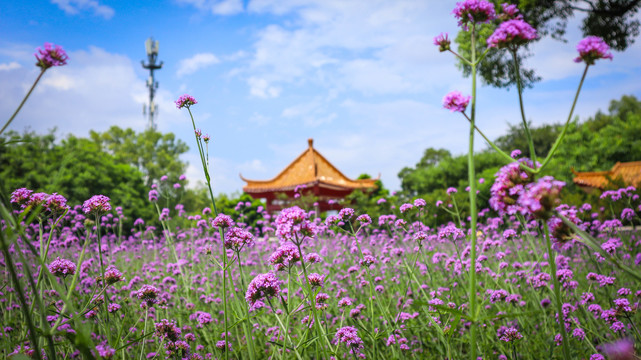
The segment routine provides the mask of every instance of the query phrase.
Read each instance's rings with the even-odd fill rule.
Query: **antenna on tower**
[[[154,70],[158,70],[162,68],[163,64],[162,60],[158,65],[157,62],[159,43],[157,40],[155,42],[151,36],[145,43],[146,52],[148,57],[148,64],[144,64],[144,59],[141,63],[144,69],[148,69],[150,73],[146,83],[146,85],[149,90],[149,103],[144,105],[143,106],[143,115],[148,114],[149,119],[148,124],[148,129],[156,129],[156,125],[154,121],[154,117],[157,111],[157,106],[154,101],[155,92],[158,87],[158,83],[154,77]]]

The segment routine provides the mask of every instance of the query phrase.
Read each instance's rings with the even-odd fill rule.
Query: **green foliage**
[[[56,192],[66,197],[71,205],[81,204],[93,195],[102,194],[111,198],[113,206],[122,206],[126,217],[130,222],[139,217],[150,218],[154,212],[146,198],[147,190],[142,180],[142,174],[135,168],[119,161],[115,156],[105,152],[93,141],[70,135],[59,143],[55,143],[55,132],[40,136],[28,131],[22,135],[11,131],[0,142],[10,142],[0,147],[0,176],[3,180],[3,192],[8,193],[18,188],[25,187],[30,189],[49,193]]]
[[[641,6],[641,0],[587,0],[580,2],[573,0],[510,0],[506,3],[516,4],[525,20],[537,30],[540,39],[548,35],[563,42],[568,20],[576,15],[585,14],[581,29],[584,36],[593,35],[601,37],[614,50],[623,51],[631,45],[639,33],[639,21],[635,16]],[[508,51],[490,50],[484,61],[480,64],[479,73],[482,80],[487,84],[497,87],[508,87],[517,83],[514,74],[512,55]],[[500,22],[481,25],[478,32],[477,45],[477,52],[482,53],[486,47],[486,41]],[[455,40],[458,45],[458,50],[461,55],[469,59],[470,49],[470,38],[465,31],[460,31]],[[541,79],[533,70],[520,66],[524,85],[528,87]],[[523,64],[523,60],[530,56],[527,44],[518,53],[519,64]],[[472,67],[459,62],[458,66],[462,69],[465,76],[470,76]],[[506,1],[492,1],[497,9]]]
[[[564,200],[569,204],[579,205],[586,201],[597,205],[602,203],[597,194],[588,194],[573,184],[572,167],[578,171],[599,171],[608,170],[617,162],[641,161],[641,139],[638,135],[641,131],[641,102],[633,96],[624,96],[619,100],[611,101],[607,115],[600,111],[583,122],[576,120],[570,125],[564,141],[553,159],[544,171],[545,175],[551,175],[567,183]],[[408,198],[423,197],[430,205],[437,200],[448,201],[449,197],[444,193],[447,187],[457,187],[459,191],[455,196],[459,209],[464,212],[468,196],[462,191],[467,185],[467,160],[465,155],[451,156],[447,150],[428,148],[415,167],[405,167],[399,174],[403,195]],[[488,150],[475,154],[475,164],[478,178],[484,178],[485,182],[479,185],[479,209],[488,207],[489,191],[495,174],[506,162],[492,150]],[[552,124],[530,128],[538,157],[546,156],[561,129],[560,125]],[[528,156],[526,139],[522,126],[510,126],[507,134],[498,138],[495,143],[502,149],[508,153],[515,149],[520,149],[524,156]],[[447,213],[439,213],[435,221],[452,220]],[[617,188],[622,184],[614,181],[611,187]]]
[[[391,194],[389,190],[384,185],[380,179],[375,181],[377,188],[372,190],[355,190],[345,198],[344,202],[346,207],[352,207],[358,210],[359,214],[365,213],[369,215],[374,219],[381,215],[391,213],[391,205],[397,203],[397,197]],[[357,179],[371,179],[370,174],[361,174]],[[385,199],[384,202],[379,203],[379,199]]]
[[[153,180],[158,179],[163,175],[167,175],[171,178],[177,178],[185,171],[186,163],[180,160],[179,156],[189,150],[188,146],[180,140],[176,139],[173,133],[163,134],[155,130],[151,129],[138,133],[131,129],[122,129],[113,125],[108,131],[101,133],[91,131],[90,137],[101,149],[114,155],[119,162],[131,165],[138,169],[144,176],[146,185],[151,186]]]

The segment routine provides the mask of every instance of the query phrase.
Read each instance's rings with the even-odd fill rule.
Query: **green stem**
[[[100,214],[95,215],[96,220],[97,238],[98,243],[99,253],[101,272],[101,278],[104,285],[105,283],[105,269],[103,261],[102,252],[102,247],[100,221]],[[103,301],[104,308],[107,327],[109,324],[109,315],[107,301]]]
[[[282,322],[280,318],[276,312],[271,302],[271,299],[267,298],[268,303],[278,322],[280,326],[281,331],[284,331],[285,327]],[[290,342],[292,345],[292,347],[296,355],[297,359],[302,360],[301,356],[298,351],[297,346],[294,346],[293,341],[292,342],[290,338]],[[283,338],[284,343],[289,336],[286,332],[283,337]]]
[[[508,163],[512,163],[516,161],[515,159],[506,153],[502,150],[493,142],[474,124],[474,128],[495,151],[504,158]],[[535,172],[536,170],[528,166],[525,163],[521,162],[519,164],[522,169],[532,172]],[[470,123],[471,123],[471,119],[464,113],[462,113]]]
[[[523,127],[525,132],[529,147],[530,157],[535,167],[536,167],[536,155],[533,141],[529,127],[526,118],[524,110],[522,94],[522,85],[521,81],[519,64],[516,52],[516,49],[512,49],[511,52],[514,61],[515,77],[517,84],[517,89],[519,100],[520,110],[522,119]]]
[[[476,230],[477,220],[476,197],[476,186],[474,160],[474,144],[475,122],[476,90],[476,77],[477,73],[476,52],[475,25],[472,25],[471,36],[472,68],[472,92],[468,157],[468,173],[470,208],[470,244],[471,248],[470,259],[469,288],[470,318],[471,322],[470,359],[477,360],[477,328],[476,324],[478,316],[477,312],[476,285]]]
[[[26,324],[29,331],[29,336],[33,346],[36,359],[42,359],[37,337],[36,336],[37,333],[31,317],[33,315],[29,312],[29,308],[23,290],[16,273],[12,257],[9,253],[8,246],[5,240],[5,235],[4,231],[0,231],[0,244],[2,247],[2,252],[6,263],[6,267],[8,270],[15,287],[16,293],[21,306],[20,307],[23,313]],[[19,247],[16,251],[20,251]],[[35,293],[34,296],[38,296]]]
[[[226,340],[229,341],[228,336],[228,327],[227,294],[226,284],[227,282],[227,255],[224,246],[224,236],[222,227],[218,227],[221,244],[221,254],[223,257],[223,296],[224,318],[224,327]],[[187,107],[188,113],[189,113],[195,135],[201,161],[209,192],[215,214],[217,217],[218,212],[211,184],[211,180],[201,142],[197,135],[195,134],[196,130],[195,121],[192,113],[189,107]],[[225,360],[229,358],[228,346],[225,346],[224,352]]]
[[[308,295],[311,305],[311,309],[313,317],[315,327],[319,337],[323,337],[327,343],[331,351],[333,351],[331,344],[325,333],[323,328],[320,324],[320,320],[317,315],[315,298],[308,276],[304,259],[304,256],[300,245],[302,241],[298,241],[298,238],[296,234],[296,241],[295,243],[298,249],[301,263],[305,279]],[[324,354],[325,352],[325,346],[322,347]]]
[[[145,339],[143,338],[141,340],[141,348],[140,353],[139,360],[142,360],[143,358],[145,346]],[[146,334],[147,325],[148,315],[148,307],[145,311],[145,318],[143,332],[143,336]]]
[[[537,170],[537,172],[541,171],[548,163],[551,159],[555,152],[556,152],[566,133],[574,111],[581,89],[589,67],[587,63],[585,68],[578,87],[575,96],[571,109],[561,134],[557,138],[551,149],[541,165]]]
[[[557,277],[557,271],[555,259],[555,254],[552,249],[548,226],[546,221],[543,222],[546,244],[548,255],[548,260],[550,267],[550,274],[553,280],[554,291],[557,314],[558,314],[558,320],[560,331],[562,338],[562,346],[565,360],[571,359],[568,341],[562,309],[562,299],[559,281]]]
[[[34,89],[46,70],[46,69],[43,68],[39,74],[38,76],[18,107],[10,118],[0,130],[0,134],[2,134],[5,130],[7,128],[17,115]]]

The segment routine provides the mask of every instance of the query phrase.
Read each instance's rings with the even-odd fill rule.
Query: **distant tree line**
[[[567,134],[556,155],[544,172],[566,182],[566,202],[580,205],[583,201],[596,201],[595,195],[589,195],[574,185],[572,168],[578,171],[599,171],[608,170],[617,162],[641,161],[641,103],[635,96],[624,96],[619,100],[612,100],[607,113],[599,112],[584,121],[574,120],[569,127]],[[449,187],[457,188],[456,200],[460,204],[468,201],[464,190],[467,185],[467,162],[466,155],[453,155],[446,149],[427,148],[414,167],[405,167],[398,174],[401,181],[402,195],[408,198],[422,197],[433,202],[448,199],[445,190]],[[481,209],[488,206],[489,192],[494,176],[505,162],[495,151],[489,148],[475,155],[478,177],[485,180],[483,184],[479,184]],[[537,154],[547,154],[561,129],[561,124],[547,124],[530,128]],[[528,154],[525,135],[521,126],[511,125],[506,134],[497,139],[496,144],[507,153],[520,148],[524,156]],[[610,185],[614,187],[621,185],[616,182]]]

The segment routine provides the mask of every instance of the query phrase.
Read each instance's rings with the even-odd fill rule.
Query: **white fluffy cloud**
[[[62,134],[70,133],[85,136],[91,130],[103,131],[114,125],[142,130],[147,124],[142,112],[143,104],[148,100],[148,94],[144,81],[136,76],[134,64],[129,57],[108,52],[101,48],[89,47],[88,49],[68,52],[70,59],[67,66],[48,68],[39,84],[10,128],[19,131],[28,127],[41,133],[56,126]],[[0,82],[0,112],[6,114],[13,111],[37,76],[39,71],[28,59],[16,58],[15,62],[22,62],[21,66],[5,73],[6,81]],[[180,120],[174,119],[180,115],[168,110],[174,108],[172,101],[173,96],[163,89],[157,93],[156,101],[159,106],[161,123],[160,128],[165,128]]]
[[[22,66],[18,63],[19,62],[13,61],[9,63],[0,63],[0,71],[8,71],[18,69]]]
[[[209,11],[213,14],[218,15],[234,15],[240,13],[244,11],[243,0],[178,0],[179,4],[180,3],[191,5],[201,10]]]
[[[50,0],[55,4],[67,14],[72,15],[76,15],[83,11],[91,11],[94,15],[109,19],[113,17],[115,13],[114,9],[108,6],[100,4],[97,0]]]
[[[193,74],[199,70],[215,64],[219,63],[220,61],[218,57],[211,53],[198,53],[191,57],[186,59],[180,60],[176,74],[179,78],[185,75]]]
[[[274,98],[280,96],[281,89],[275,86],[271,86],[267,80],[263,78],[254,77],[250,77],[247,82],[250,87],[250,95],[261,98]]]

